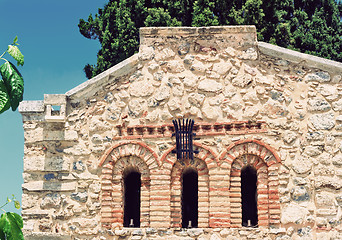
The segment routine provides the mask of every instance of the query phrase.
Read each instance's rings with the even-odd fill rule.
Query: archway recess
[[[124,189],[124,172],[128,169],[134,169],[141,174],[141,190],[140,195],[141,199],[140,218],[140,227],[150,227],[150,194],[151,176],[158,173],[159,164],[157,154],[149,147],[145,143],[137,141],[127,141],[118,143],[107,149],[100,159],[99,167],[101,168],[101,221],[104,228],[122,228],[124,224],[124,212],[123,207]]]
[[[229,209],[228,207],[229,223],[229,227],[242,227],[242,205],[241,186],[241,171],[244,167],[249,166],[253,167],[257,173],[257,200],[258,226],[280,225],[280,218],[279,183],[278,169],[281,161],[275,150],[270,146],[258,140],[252,139],[246,139],[234,143],[227,147],[226,151],[223,151],[219,158],[219,164],[221,168],[226,169],[226,173],[229,177],[228,189],[229,193]]]

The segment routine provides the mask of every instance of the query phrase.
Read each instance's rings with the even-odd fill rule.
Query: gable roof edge
[[[100,89],[106,81],[110,78],[114,78],[119,77],[132,71],[136,69],[138,61],[138,54],[134,54],[134,55],[130,57],[110,68],[96,76],[84,82],[72,89],[66,92],[65,95],[69,98],[77,99],[88,94],[94,93]]]
[[[306,65],[307,67],[311,67],[327,71],[336,72],[342,72],[342,63],[335,61],[315,56],[299,52],[281,47],[271,44],[263,42],[257,42],[258,48],[261,53],[272,57],[279,58],[295,63],[300,63]]]

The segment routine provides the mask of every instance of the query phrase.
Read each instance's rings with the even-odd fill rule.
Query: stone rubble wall
[[[258,45],[254,26],[235,27],[183,28],[141,28],[141,46],[138,54],[127,60],[130,68],[121,67],[120,74],[110,71],[61,96],[49,97],[57,102],[41,101],[23,102],[20,107],[23,118],[25,143],[24,148],[24,178],[22,204],[27,239],[239,239],[342,239],[342,98],[342,64],[315,58],[303,54],[293,59],[294,51],[273,48],[265,43]],[[264,226],[257,229],[243,228],[209,228],[189,229],[153,227],[147,225],[140,229],[123,229],[118,225],[103,227],[105,192],[103,176],[105,172],[102,164],[106,165],[111,157],[109,149],[124,142],[138,141],[148,146],[156,163],[176,144],[170,127],[172,119],[184,117],[194,119],[201,134],[195,139],[196,143],[211,152],[217,162],[216,171],[224,171],[221,156],[236,142],[248,140],[260,141],[272,147],[274,155],[279,157],[276,174],[278,179],[275,188],[280,208],[273,219],[280,224]],[[58,98],[67,108],[60,113],[46,106],[58,104]],[[261,123],[260,129],[248,125]],[[218,129],[213,126],[219,123],[224,127]],[[162,171],[161,165],[156,164],[156,170]],[[240,123],[246,129],[237,128]],[[225,128],[231,123],[232,129]]]

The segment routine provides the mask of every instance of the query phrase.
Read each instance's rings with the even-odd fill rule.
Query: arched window
[[[183,172],[182,177],[182,228],[198,227],[198,176],[197,172],[193,169],[192,168],[188,168]]]
[[[140,197],[141,179],[141,175],[138,171],[129,169],[131,170],[126,171],[123,176],[124,184],[124,224],[123,222],[124,227],[140,227]]]
[[[248,165],[241,170],[241,187],[242,209],[242,226],[249,227],[255,227],[258,225],[257,202],[257,174],[256,169],[251,166]]]

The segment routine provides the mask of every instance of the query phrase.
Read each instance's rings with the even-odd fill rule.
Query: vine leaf
[[[18,67],[19,65],[23,66],[24,62],[24,55],[22,54],[17,46],[9,45],[8,44],[8,49],[7,51],[17,62]]]
[[[19,104],[23,99],[24,85],[23,78],[19,71],[18,70],[11,62],[8,61],[6,62],[0,66],[0,72],[8,93],[12,109],[14,112],[17,108]]]
[[[0,239],[3,240],[24,240],[24,238],[23,234],[21,230],[23,227],[23,221],[21,216],[15,213],[11,212],[7,212],[3,214],[2,213],[0,220]]]

